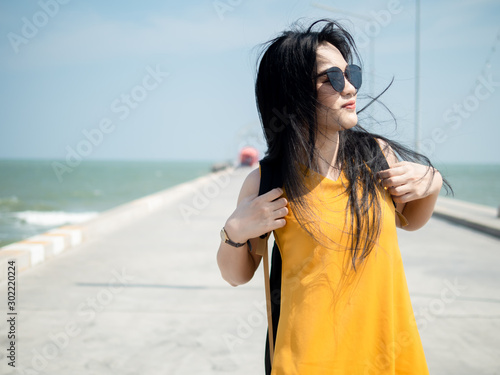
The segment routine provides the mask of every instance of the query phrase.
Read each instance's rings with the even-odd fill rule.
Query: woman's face
[[[352,128],[357,124],[357,120],[356,108],[348,108],[342,107],[348,103],[357,99],[357,93],[355,87],[345,78],[345,88],[340,92],[335,91],[330,83],[325,73],[317,78],[316,84],[317,86],[317,97],[319,104],[317,110],[318,125],[320,129],[331,130],[337,131]],[[317,49],[317,75],[332,67],[339,67],[344,73],[347,63],[338,49],[330,43],[321,43]]]

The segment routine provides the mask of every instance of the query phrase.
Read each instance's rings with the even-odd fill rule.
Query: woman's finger
[[[378,178],[383,179],[392,177],[402,175],[406,172],[407,168],[405,164],[400,166],[394,167],[381,171],[377,173]]]
[[[287,206],[288,202],[285,197],[282,197],[270,203],[273,210],[277,210]]]
[[[270,230],[273,230],[284,227],[286,224],[286,220],[282,218],[281,219],[275,220],[272,225]]]
[[[381,183],[383,187],[387,187],[398,186],[406,184],[407,182],[406,178],[403,176],[396,176],[387,178],[381,180]]]
[[[283,190],[280,188],[274,188],[268,192],[258,197],[261,197],[266,201],[270,202],[273,201],[278,198],[283,194]]]
[[[411,190],[411,188],[406,184],[404,185],[402,185],[394,187],[390,187],[387,189],[392,196],[401,196],[410,192]]]
[[[412,200],[413,200],[412,195],[411,193],[406,193],[406,194],[399,196],[394,196],[393,198],[394,202],[399,203],[406,203]]]
[[[287,207],[283,207],[279,209],[274,211],[273,214],[273,219],[281,218],[285,217],[288,213],[288,209]]]

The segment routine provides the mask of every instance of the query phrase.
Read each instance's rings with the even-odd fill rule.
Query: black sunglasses
[[[349,81],[358,91],[361,86],[362,82],[362,78],[361,69],[359,66],[352,64],[346,66],[345,73],[339,67],[333,67],[326,70],[324,74],[326,74],[334,90],[340,93],[344,90],[345,86],[345,82],[344,75]]]

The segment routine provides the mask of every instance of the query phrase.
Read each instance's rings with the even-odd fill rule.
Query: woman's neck
[[[339,143],[339,133],[340,132],[336,131],[324,132],[320,132],[317,137],[316,146],[319,156],[317,161],[319,170],[318,172],[322,175],[335,180],[337,179],[340,173],[340,169],[337,163],[337,158]]]

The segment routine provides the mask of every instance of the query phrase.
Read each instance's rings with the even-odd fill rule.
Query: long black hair
[[[309,192],[304,179],[303,165],[315,171],[319,171],[318,165],[319,153],[316,147],[316,141],[319,131],[316,110],[320,104],[317,99],[316,76],[317,63],[316,56],[318,46],[323,43],[330,43],[338,49],[348,64],[355,63],[362,64],[352,36],[341,24],[333,20],[324,19],[313,22],[308,28],[296,23],[292,28],[266,43],[258,64],[255,91],[258,109],[267,145],[266,157],[279,165],[283,178],[283,186],[293,213],[303,229],[320,243],[319,229],[313,225],[315,220],[309,220],[315,215],[303,197]],[[376,177],[376,173],[389,167],[383,152],[374,152],[373,142],[377,138],[393,149],[400,159],[416,162],[430,166],[431,174],[436,172],[427,157],[385,137],[369,132],[358,123],[354,128],[339,131],[339,147],[337,155],[337,163],[334,167],[341,168],[348,181],[344,191],[348,196],[346,219],[350,216],[350,241],[348,247],[350,251],[352,264],[355,270],[357,261],[361,261],[368,256],[379,236],[381,208],[377,192],[384,193]],[[372,100],[357,113],[360,113],[373,103],[390,87],[392,81],[377,97],[368,97]],[[443,178],[446,189],[452,189]],[[375,150],[381,151],[377,144]]]

